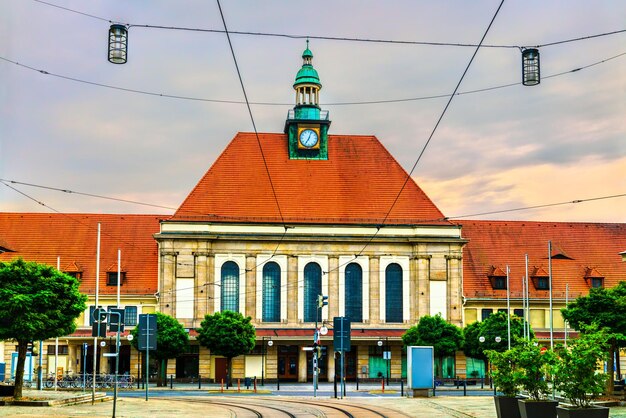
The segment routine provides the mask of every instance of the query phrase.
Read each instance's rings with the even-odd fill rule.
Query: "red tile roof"
[[[381,224],[407,178],[406,172],[374,136],[347,136],[331,135],[328,139],[328,160],[289,160],[287,136],[283,134],[260,134],[258,143],[254,133],[238,133],[181,205],[172,219],[226,222],[273,222],[336,224]],[[439,210],[413,180],[409,180],[384,224],[438,224],[449,225]],[[272,184],[276,194],[277,204],[272,191]],[[259,142],[263,151],[263,157],[260,151]],[[267,172],[271,175],[271,184]]]
[[[81,292],[95,295],[96,256],[97,250],[97,223],[101,224],[101,247],[99,294],[116,294],[116,286],[106,286],[107,267],[114,265],[117,272],[117,251],[121,248],[122,271],[126,271],[126,280],[120,289],[123,294],[152,295],[157,290],[158,276],[157,244],[152,235],[160,230],[159,222],[162,216],[150,215],[73,214],[18,213],[0,213],[0,237],[14,252],[0,253],[0,261],[7,261],[20,257],[28,261],[35,261],[56,267],[59,256],[61,271],[72,272],[82,271]]]
[[[626,245],[626,224],[577,223],[512,221],[474,221],[469,220],[458,222],[462,227],[462,236],[470,241],[464,248],[463,261],[463,285],[464,295],[468,298],[493,297],[506,298],[506,290],[492,290],[488,277],[494,266],[505,271],[507,264],[510,268],[510,285],[511,297],[521,297],[522,287],[522,278],[525,274],[525,254],[529,255],[529,276],[547,277],[549,269],[548,262],[548,241],[552,241],[553,257],[555,247],[561,255],[566,254],[566,257],[556,257],[552,259],[553,297],[564,299],[567,285],[570,299],[589,292],[590,284],[585,278],[590,270],[604,279],[604,287],[613,287],[620,281],[626,280],[626,263],[622,262],[619,254]],[[530,297],[548,298],[548,290],[535,290],[530,278]]]

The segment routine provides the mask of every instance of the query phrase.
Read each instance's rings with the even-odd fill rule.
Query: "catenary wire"
[[[45,207],[78,223],[95,230],[92,226],[83,222],[71,215],[63,213],[25,193],[7,184],[0,178],[0,182],[11,189],[33,201],[40,205]],[[186,288],[174,289],[160,292],[160,297],[164,298],[168,295],[172,295],[179,290],[187,290],[203,288],[210,286],[221,286],[221,282],[206,282],[199,285]],[[532,208],[559,205],[571,203],[581,203],[585,201],[589,201],[614,198],[625,197],[626,193],[623,194],[576,200],[569,202],[565,202],[554,204],[533,206]],[[254,267],[249,269],[245,268],[239,273],[239,277],[244,277],[248,272],[257,270],[257,268],[271,261],[274,255],[259,263]],[[137,249],[142,252],[143,249],[132,243],[126,242],[119,238],[105,231],[101,231],[102,234],[117,240]],[[304,287],[304,279],[282,285],[280,287],[286,287],[287,291],[291,287]],[[333,269],[326,271],[322,271],[322,277],[337,269],[354,261],[358,256],[353,259]],[[244,294],[260,292],[256,288],[251,290],[245,290]],[[299,273],[304,269],[291,270],[287,269],[286,272]],[[183,265],[192,265],[178,262],[169,262],[170,264]],[[436,253],[449,254],[449,251],[434,252]],[[199,300],[204,298],[198,297],[193,300]],[[488,214],[498,213],[494,211]],[[126,261],[132,260],[126,257]],[[117,258],[111,258],[114,262]],[[520,210],[524,208],[519,208],[515,210]],[[208,297],[207,295],[207,299],[215,299]],[[466,215],[470,217],[475,215]],[[106,257],[102,260],[108,260]],[[377,272],[381,273],[382,269]],[[407,280],[403,278],[403,282]],[[409,266],[409,273],[411,271]]]
[[[433,128],[427,140],[421,150],[416,160],[411,169],[407,174],[404,182],[383,219],[377,229],[377,230],[365,244],[361,251],[355,255],[355,258],[363,252],[375,238],[379,234],[380,228],[384,225],[396,204],[409,181],[413,173],[431,141],[437,129],[452,101],[471,65],[489,31],[505,0],[502,0],[492,18],[479,43],[464,70],[460,78]]]
[[[270,37],[277,37],[291,39],[311,39],[337,41],[372,43],[413,45],[432,46],[477,47],[477,44],[454,42],[444,42],[422,41],[398,40],[348,37],[290,34],[244,31],[231,31],[228,33],[236,35]],[[621,29],[601,33],[534,45],[534,47],[539,48],[592,39],[600,37],[609,36],[626,32],[626,29]],[[225,33],[225,30],[157,25],[143,24],[122,23],[129,27],[137,27],[157,29],[175,30],[199,32],[214,33]],[[113,20],[61,6],[48,2],[40,0],[33,0],[35,2],[92,18],[111,23],[120,23]],[[505,45],[483,44],[482,48],[495,48],[518,49],[524,47],[520,45]]]
[[[241,105],[247,103],[244,101],[215,99],[187,96],[153,92],[116,86],[77,78],[55,73],[40,69],[0,56],[0,60],[8,62],[23,68],[28,69],[46,75],[74,82],[131,93],[172,99],[224,104],[234,104]],[[450,96],[450,94],[438,94],[434,95],[420,96],[407,98],[355,101],[321,103],[326,107],[337,106],[371,105],[429,100],[445,98]],[[599,65],[626,55],[626,52],[618,54],[583,66],[560,72],[555,74],[542,76],[543,80],[578,72],[585,69]],[[520,82],[515,82],[472,90],[457,92],[457,96],[472,94],[516,86],[520,86]],[[249,102],[250,105],[261,106],[289,106],[294,103],[268,102]]]

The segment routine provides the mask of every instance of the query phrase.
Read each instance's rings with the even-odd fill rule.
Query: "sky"
[[[467,44],[478,45],[499,5],[499,1],[319,1],[314,2],[221,0],[227,30],[308,36],[321,82],[320,107],[330,111],[330,134],[375,135],[407,171],[411,171],[416,182],[448,218],[584,222],[626,222],[626,32],[552,45],[544,44],[626,30],[626,2],[613,0],[505,1],[484,40],[485,45],[524,47],[540,46],[542,83],[533,87],[521,86],[521,55],[520,48],[480,47],[457,91],[489,90],[455,96],[429,142],[425,145],[476,48],[471,46],[445,46],[318,39],[324,37]],[[224,30],[217,1],[27,0],[0,0],[0,191],[0,210],[7,212],[173,213],[238,131],[251,132],[253,127],[225,33],[149,28],[140,25]],[[258,132],[282,132],[288,110],[294,106],[293,80],[302,63],[305,38],[230,34],[247,97],[252,103],[251,110]],[[127,64],[115,65],[106,60],[110,22],[129,24]],[[35,185],[144,203],[144,205],[60,192]],[[584,202],[516,211],[508,210],[576,201]],[[154,93],[140,94],[95,84]],[[203,99],[193,100],[163,97],[158,94]]]

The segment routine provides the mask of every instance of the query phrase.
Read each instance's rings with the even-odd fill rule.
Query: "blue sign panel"
[[[409,389],[432,389],[434,385],[434,351],[433,347],[419,346],[409,346],[407,349],[407,385]]]

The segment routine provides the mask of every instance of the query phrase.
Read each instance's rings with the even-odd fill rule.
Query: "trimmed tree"
[[[13,339],[18,342],[18,358],[15,377],[15,389],[14,398],[19,400],[22,396],[24,369],[27,349],[29,342],[64,336],[73,333],[76,328],[75,320],[85,311],[87,296],[80,293],[78,280],[47,265],[34,262],[27,262],[19,258],[10,262],[0,262],[0,340]]]
[[[610,336],[607,363],[607,369],[609,376],[607,383],[608,392],[612,394],[614,389],[614,356],[619,351],[619,347],[624,345],[626,341],[626,282],[622,281],[615,287],[610,289],[600,288],[592,288],[587,296],[580,296],[561,311],[565,320],[576,329],[580,330],[595,323],[601,329],[606,329]]]
[[[189,345],[189,336],[183,325],[174,318],[168,315],[157,312],[157,350],[150,350],[150,356],[157,360],[157,386],[159,387],[167,385],[166,375],[168,359],[176,358],[188,351]],[[135,348],[138,348],[139,336],[139,328],[137,325],[131,332],[134,337],[130,344]]]
[[[486,319],[482,321],[472,323],[465,327],[464,332],[464,339],[463,350],[466,356],[478,359],[485,361],[485,368],[488,370],[489,361],[484,352],[488,350],[499,352],[503,352],[507,350],[508,346],[507,316],[505,312],[498,312],[491,315]],[[524,320],[512,314],[510,323],[511,331],[511,347],[517,346],[524,333]],[[530,338],[534,339],[534,334],[531,328],[530,333]],[[480,343],[480,337],[484,337],[484,341]],[[496,337],[500,337],[500,342],[496,342]]]
[[[222,356],[227,358],[228,380],[229,385],[232,378],[232,358],[249,353],[254,348],[256,341],[256,331],[254,327],[251,323],[251,317],[245,317],[240,313],[227,310],[222,312],[217,312],[212,315],[206,315],[201,324],[201,328],[197,330],[198,334],[197,338],[201,345],[208,348],[213,354]]]
[[[427,315],[420,318],[418,324],[410,328],[402,335],[402,339],[405,346],[433,346],[434,354],[438,361],[440,369],[435,372],[439,376],[443,376],[443,358],[446,356],[454,356],[457,350],[459,350],[463,343],[463,338],[461,329],[442,318],[440,314],[434,316]]]

